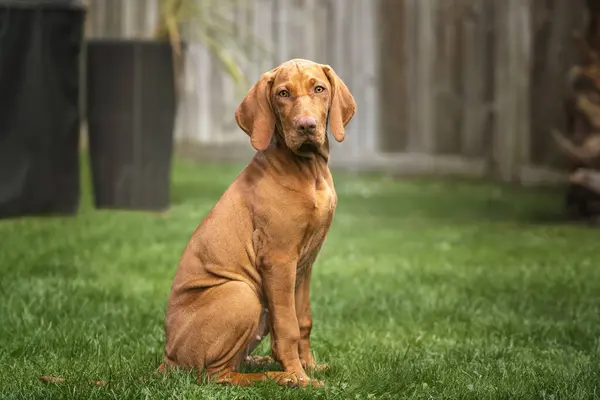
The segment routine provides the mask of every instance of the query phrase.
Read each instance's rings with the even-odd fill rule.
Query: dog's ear
[[[249,91],[238,107],[235,113],[235,118],[238,125],[244,132],[250,136],[252,146],[259,151],[266,149],[270,142],[275,129],[275,116],[271,105],[270,96],[270,91],[278,69],[274,69],[263,74]]]
[[[345,84],[338,76],[334,70],[328,65],[324,65],[323,69],[332,87],[331,102],[329,113],[330,123],[331,128],[334,138],[339,142],[343,142],[345,133],[344,129],[345,127],[355,114],[356,108],[356,104],[354,98]]]

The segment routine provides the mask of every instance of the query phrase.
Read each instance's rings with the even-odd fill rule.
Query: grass
[[[313,272],[312,300],[314,317],[313,345],[317,360],[328,363],[331,369],[318,375],[328,385],[322,390],[283,389],[267,383],[248,388],[196,384],[192,375],[180,373],[164,378],[150,375],[162,358],[164,308],[176,264],[188,237],[242,166],[199,165],[178,161],[174,170],[171,211],[160,215],[138,212],[97,211],[92,208],[87,180],[80,214],[75,218],[28,218],[0,221],[0,398],[79,399],[257,399],[261,398],[376,399],[585,399],[600,397],[600,256],[597,231],[556,221],[563,203],[559,192],[509,188],[480,183],[427,180],[395,180],[375,175],[355,176],[336,174],[339,205],[330,234]],[[37,377],[44,374],[66,377],[65,384],[40,384]],[[84,383],[88,379],[107,379],[111,384],[101,388]],[[258,349],[261,354],[268,352],[266,342]],[[145,384],[138,381],[139,376],[149,377]]]

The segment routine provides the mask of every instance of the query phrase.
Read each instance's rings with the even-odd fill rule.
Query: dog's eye
[[[316,86],[314,90],[315,93],[321,93],[325,91],[325,88],[322,86]]]
[[[289,97],[289,91],[284,89],[285,90],[282,90],[278,92],[278,96],[283,97]]]

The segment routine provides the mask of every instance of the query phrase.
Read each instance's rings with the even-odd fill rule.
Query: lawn
[[[266,383],[247,388],[195,384],[193,376],[181,372],[167,377],[151,375],[163,356],[163,319],[166,300],[178,259],[189,236],[242,166],[198,165],[177,160],[174,171],[171,211],[161,214],[93,210],[86,180],[81,210],[77,218],[30,218],[0,221],[0,398],[56,399],[225,399],[294,398],[377,399],[587,399],[600,397],[600,250],[598,230],[556,222],[562,203],[560,192],[501,187],[483,183],[418,179],[398,180],[376,175],[353,176],[335,173],[339,204],[330,234],[314,269],[312,291],[314,324],[313,347],[318,361],[329,363],[330,369],[317,375],[327,383],[325,389],[289,389]],[[37,381],[40,375],[65,376],[67,383],[45,385]],[[105,379],[111,383],[104,387],[88,385],[86,379]],[[264,342],[257,352],[266,354],[268,346]]]

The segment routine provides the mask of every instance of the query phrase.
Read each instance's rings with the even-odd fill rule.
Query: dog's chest
[[[323,178],[320,178],[316,180],[314,191],[311,199],[313,204],[311,215],[311,218],[314,224],[319,226],[328,221],[333,214],[337,201],[336,194],[332,184]]]
[[[323,243],[332,221],[337,202],[337,197],[333,185],[322,178],[316,182],[315,189],[310,199],[312,205],[308,210],[306,217],[307,222],[300,249],[299,262],[298,266],[300,275],[314,261]]]

